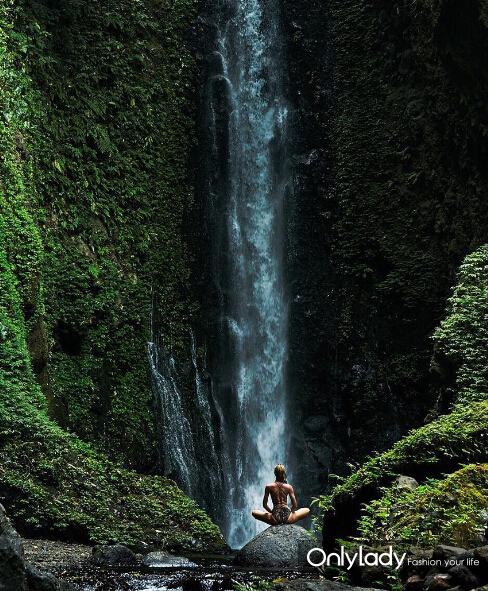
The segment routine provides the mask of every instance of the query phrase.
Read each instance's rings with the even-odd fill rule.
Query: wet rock
[[[274,584],[270,589],[270,591],[363,591],[364,588],[352,586],[337,582],[323,579],[313,580],[297,579],[293,581]],[[367,591],[378,591],[373,588],[371,588]]]
[[[412,547],[407,554],[407,559],[402,564],[400,571],[400,575],[403,581],[408,580],[411,576],[418,575],[422,578],[424,578],[431,568],[431,562],[433,554],[433,549],[423,549]]]
[[[476,575],[484,581],[488,581],[488,546],[484,546],[474,549],[473,554],[473,558],[479,562],[476,568]]]
[[[21,539],[17,532],[12,527],[9,520],[6,515],[4,507],[0,504],[0,591],[27,591],[27,579],[22,546]]]
[[[28,564],[26,569],[27,575],[28,587],[29,591],[73,591],[74,587],[66,582],[58,580],[55,576],[50,573],[42,572],[33,566]]]
[[[455,559],[457,564],[463,564],[469,559],[473,559],[474,557],[474,553],[475,549],[470,549],[461,554],[457,555]]]
[[[405,491],[410,491],[414,490],[419,487],[419,483],[413,478],[408,476],[400,475],[395,478],[397,489]]]
[[[272,526],[260,533],[241,549],[236,556],[234,561],[237,566],[262,567],[310,568],[307,559],[308,551],[317,546],[305,529],[297,525],[286,525]]]
[[[448,574],[451,575],[458,584],[467,589],[472,589],[477,587],[482,583],[465,565],[459,564],[452,567],[448,570]]]
[[[427,585],[434,576],[443,572],[445,572],[441,566],[436,564],[429,569],[425,577]]]
[[[426,579],[424,588],[430,591],[445,591],[454,587],[454,581],[452,576],[446,573],[436,573]]]
[[[73,586],[58,579],[51,574],[42,572],[33,566],[25,562],[22,542],[19,534],[15,531],[6,515],[4,507],[0,504],[0,591],[75,591]]]
[[[458,557],[463,554],[466,553],[466,549],[462,548],[444,545],[439,545],[434,548],[433,555],[433,560],[441,560],[443,561]]]
[[[152,552],[148,554],[143,558],[142,563],[143,566],[151,568],[173,568],[182,566],[189,567],[194,567],[197,565],[186,558],[172,555],[162,551],[158,551],[156,552]]]
[[[135,564],[137,560],[135,554],[128,548],[119,544],[103,546],[94,546],[91,559],[92,563],[98,566],[115,566],[120,565]]]
[[[405,591],[421,591],[424,587],[425,580],[419,575],[411,575],[407,580],[404,587]]]

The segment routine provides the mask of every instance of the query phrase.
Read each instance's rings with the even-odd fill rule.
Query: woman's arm
[[[290,484],[290,489],[289,493],[291,501],[292,501],[291,511],[294,513],[297,508],[297,502],[294,494],[294,490],[292,486]]]
[[[269,513],[271,513],[272,512],[268,505],[268,500],[270,493],[268,487],[266,487],[265,490],[263,501],[263,506],[265,510]]]

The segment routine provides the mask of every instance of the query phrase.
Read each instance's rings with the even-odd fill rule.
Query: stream
[[[256,569],[248,570],[232,566],[233,554],[226,556],[187,556],[197,565],[192,567],[183,567],[150,569],[141,567],[131,568],[106,568],[96,567],[88,563],[66,570],[59,569],[55,574],[74,584],[78,585],[81,591],[160,591],[171,589],[182,591],[234,591],[238,585],[249,587],[253,582],[263,581],[270,582],[280,579],[291,580],[304,577],[315,579],[319,577],[314,570]]]

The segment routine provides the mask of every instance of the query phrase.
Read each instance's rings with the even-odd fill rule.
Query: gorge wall
[[[430,411],[448,409],[453,369],[437,354],[433,362],[433,331],[445,314],[445,305],[462,258],[486,241],[488,222],[485,201],[487,186],[486,92],[487,88],[487,6],[485,1],[425,0],[390,2],[352,1],[306,2],[284,2],[293,110],[294,189],[288,216],[288,278],[290,301],[289,397],[297,457],[307,457],[315,468],[295,466],[293,472],[312,494],[327,486],[328,472],[344,474],[346,461],[358,462],[373,450],[382,450],[407,430],[422,423]]]
[[[62,2],[28,0],[3,3],[0,8],[0,149],[0,496],[22,535],[98,543],[119,542],[139,549],[150,546],[225,549],[224,537],[206,514],[169,479],[141,474],[163,472],[165,450],[158,417],[160,406],[149,382],[148,341],[153,336],[149,321],[157,308],[157,335],[173,358],[191,349],[190,318],[195,308],[189,286],[189,256],[184,237],[184,219],[193,199],[187,172],[189,152],[193,139],[192,61],[184,39],[195,11],[192,2]],[[190,362],[187,372],[195,385],[195,369]]]
[[[146,350],[152,300],[157,298],[161,319],[160,333],[175,350],[190,350],[189,317],[193,313],[188,283],[189,259],[182,223],[193,199],[187,173],[188,155],[193,136],[193,105],[191,99],[193,61],[183,40],[195,11],[192,2],[120,3],[116,6],[90,1],[57,3],[31,0],[2,8],[3,67],[9,81],[2,95],[5,160],[2,175],[2,218],[6,225],[7,257],[16,281],[20,283],[23,312],[32,369],[49,403],[51,415],[64,427],[107,450],[119,460],[145,470],[154,470],[158,459],[157,410],[149,384]]]
[[[358,463],[373,451],[386,449],[408,431],[448,408],[452,398],[453,369],[435,349],[432,334],[445,314],[446,301],[463,257],[485,242],[487,222],[482,196],[487,188],[484,165],[486,116],[482,98],[486,90],[486,32],[483,5],[472,1],[463,12],[457,2],[295,2],[283,2],[281,31],[285,62],[283,95],[289,110],[285,161],[291,170],[284,195],[284,290],[288,311],[288,340],[286,375],[288,452],[286,458],[302,504],[329,487],[328,474],[345,474],[347,462]],[[225,323],[230,320],[229,299],[235,280],[231,233],[225,223],[232,205],[232,148],[233,83],[222,47],[222,24],[233,16],[234,2],[211,4],[200,2],[192,43],[197,61],[197,143],[192,156],[197,197],[187,235],[194,255],[193,289],[200,299],[200,313],[195,317],[197,342],[205,344],[207,393],[214,407],[215,448],[222,459],[229,450],[237,465],[240,451],[228,445],[228,422],[239,421],[234,401],[239,378],[234,365],[238,345]],[[222,469],[222,486],[230,469]],[[245,176],[246,163],[241,162],[241,176]],[[272,3],[260,2],[264,12]],[[283,59],[277,47],[275,59]]]

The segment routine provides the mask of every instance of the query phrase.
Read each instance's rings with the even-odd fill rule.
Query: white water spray
[[[226,535],[231,546],[240,547],[265,526],[251,517],[251,509],[262,507],[264,485],[273,479],[274,464],[285,462],[285,365],[287,345],[287,312],[284,295],[283,266],[283,201],[286,178],[283,156],[287,121],[287,109],[283,98],[278,28],[279,3],[266,1],[267,10],[274,13],[263,15],[263,0],[233,0],[234,10],[219,39],[219,53],[222,59],[223,75],[230,85],[231,114],[229,120],[229,167],[230,189],[227,220],[230,268],[228,303],[226,320],[234,366],[233,391],[236,413],[224,428],[224,449],[234,450],[227,482],[227,502],[229,514]]]

